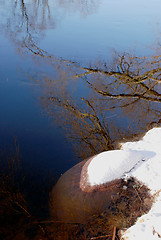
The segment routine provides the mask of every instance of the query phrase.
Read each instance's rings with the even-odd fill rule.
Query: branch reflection
[[[68,137],[74,140],[74,143],[78,143],[76,146],[80,156],[84,158],[106,150],[113,149],[115,144],[119,139],[131,137],[145,131],[154,123],[159,123],[161,114],[161,86],[161,69],[160,65],[161,61],[161,56],[141,57],[140,58],[129,54],[122,55],[116,54],[112,61],[108,65],[103,63],[95,64],[95,67],[83,67],[79,66],[74,63],[59,62],[58,67],[55,66],[55,71],[57,71],[57,76],[52,79],[46,79],[44,82],[44,95],[41,99],[44,107],[49,114],[62,126],[66,129]],[[55,114],[55,107],[57,107],[57,117]],[[52,63],[52,57],[48,62]]]

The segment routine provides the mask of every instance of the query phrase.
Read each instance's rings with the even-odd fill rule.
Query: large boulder
[[[120,188],[122,188],[124,184],[124,179],[123,181],[124,174],[129,172],[139,162],[145,160],[145,156],[147,153],[147,151],[119,150],[113,150],[104,152],[92,157],[85,161],[81,162],[72,168],[62,175],[53,189],[51,193],[51,201],[50,203],[51,215],[56,219],[63,222],[74,222],[83,223],[87,221],[94,215],[98,215],[106,209],[110,208],[111,204],[119,198]]]
[[[104,152],[78,164],[62,175],[53,189],[51,195],[51,215],[56,219],[63,222],[73,222],[84,223],[88,221],[93,215],[97,215],[105,210],[106,211],[113,211],[112,207],[123,201],[124,195],[130,195],[125,198],[129,201],[124,211],[129,210],[129,216],[125,216],[127,219],[134,214],[134,218],[140,217],[132,227],[125,231],[120,231],[121,239],[138,240],[145,238],[151,240],[156,239],[160,239],[161,235],[160,218],[161,220],[161,173],[161,128],[153,128],[145,134],[145,135],[141,140],[134,142],[128,142],[121,144],[122,150],[116,150]],[[137,214],[136,213],[139,209],[141,210],[141,215]],[[132,184],[126,184],[127,182],[132,180]],[[139,202],[140,206],[138,210],[137,210]],[[127,188],[131,191],[126,191]],[[146,214],[141,217],[142,214]]]
[[[110,206],[111,201],[118,198],[119,189],[122,183],[122,179],[117,179],[101,187],[97,186],[97,188],[87,189],[87,191],[83,191],[80,187],[81,175],[83,167],[87,161],[82,161],[73,167],[62,175],[53,189],[51,193],[51,197],[50,206],[51,216],[55,219],[63,222],[74,223],[85,223],[94,215],[101,213],[102,211]],[[87,160],[91,162],[91,159]]]

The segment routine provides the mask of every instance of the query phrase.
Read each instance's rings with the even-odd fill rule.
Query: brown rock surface
[[[96,214],[99,214],[110,206],[111,200],[117,199],[118,197],[119,188],[121,184],[122,180],[120,179],[101,186],[102,187],[98,186],[91,189],[87,187],[85,192],[80,187],[80,181],[81,177],[82,169],[86,161],[82,161],[70,169],[62,175],[53,189],[51,193],[51,204],[50,202],[51,216],[55,219],[64,222],[73,222],[83,223],[87,222],[90,217]]]

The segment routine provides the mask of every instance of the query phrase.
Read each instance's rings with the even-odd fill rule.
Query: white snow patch
[[[144,215],[137,220],[136,224],[131,227],[123,234],[121,239],[128,240],[138,240],[142,239],[151,240],[157,240],[161,239],[161,128],[153,128],[145,134],[142,140],[135,142],[129,142],[122,144],[122,149],[124,150],[151,151],[156,153],[148,159],[148,160],[137,166],[130,172],[126,176],[127,178],[134,177],[141,181],[151,189],[151,193],[155,196],[155,200],[149,213]]]
[[[99,185],[105,183],[110,182],[110,181],[122,178],[124,174],[130,171],[139,161],[144,160],[145,160],[147,153],[145,154],[141,151],[136,151],[130,150],[126,149],[128,150],[114,150],[103,152],[99,154],[95,157],[93,158],[88,167],[88,181],[91,186],[95,185]],[[149,153],[148,151],[149,155],[151,155],[150,151]]]
[[[147,157],[148,160],[137,166],[129,173],[125,175],[127,178],[132,177],[134,177],[141,181],[150,188],[152,193],[156,193],[155,192],[160,190],[161,188],[161,128],[154,128],[152,129],[146,133],[142,140],[135,142],[131,142],[123,143],[122,145],[122,149],[128,151],[126,150],[140,151],[144,152],[148,154],[148,151],[154,153],[152,157],[152,154],[148,159],[148,155]]]

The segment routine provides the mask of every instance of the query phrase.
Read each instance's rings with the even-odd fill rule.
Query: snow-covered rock
[[[89,208],[92,214],[96,211],[95,207],[101,206],[100,208],[100,212],[110,204],[111,195],[116,196],[122,181],[125,181],[132,178],[141,183],[150,189],[150,193],[154,197],[154,201],[150,211],[138,219],[134,225],[128,229],[122,232],[121,237],[122,240],[141,240],[139,239],[153,240],[161,238],[161,128],[153,128],[145,134],[145,135],[140,141],[121,143],[121,150],[115,150],[104,152],[92,157],[88,160],[80,163],[62,175],[52,192],[52,210],[55,211],[58,218],[65,222],[74,221],[74,216],[77,221],[82,217],[82,221],[86,220],[89,216]]]
[[[53,189],[50,195],[50,211],[51,215],[54,219],[62,222],[71,223],[84,223],[88,222],[91,217],[96,214],[100,214],[111,205],[111,201],[116,201],[119,197],[117,193],[119,192],[122,185],[122,180],[120,179],[113,182],[108,183],[108,189],[105,185],[103,190],[98,187],[97,190],[91,191],[82,191],[80,187],[80,179],[82,168],[86,161],[82,161],[70,169],[61,176],[56,184]]]
[[[141,140],[134,142],[127,142],[121,144],[121,150],[116,150],[104,152],[96,156],[85,164],[82,170],[83,174],[82,175],[81,188],[85,191],[91,187],[91,190],[102,184],[107,184],[107,183],[120,178],[127,179],[132,177],[136,179],[141,182],[150,189],[151,193],[154,197],[154,202],[150,211],[146,214],[141,217],[137,220],[136,224],[125,231],[122,231],[122,240],[138,240],[143,239],[150,240],[161,239],[161,172],[161,128],[153,128],[147,132]],[[84,177],[86,173],[86,178]]]
[[[81,177],[80,186],[83,191],[89,191],[90,187],[92,189],[96,188],[101,185],[109,183],[114,180],[123,178],[123,177],[134,169],[136,165],[141,164],[143,160],[144,161],[150,158],[155,155],[154,152],[145,150],[144,151],[140,150],[136,150],[126,149],[124,150],[114,150],[103,152],[99,154],[88,160],[84,166],[83,167]]]

